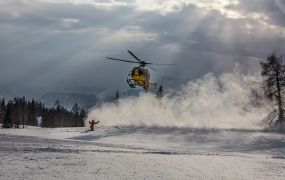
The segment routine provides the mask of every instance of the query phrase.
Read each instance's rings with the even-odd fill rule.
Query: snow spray
[[[150,126],[173,127],[209,128],[261,128],[261,122],[267,115],[270,110],[268,103],[261,101],[257,103],[257,99],[253,95],[254,90],[260,89],[260,84],[251,82],[255,81],[258,77],[251,75],[244,75],[238,72],[226,73],[216,77],[212,74],[207,74],[195,81],[190,82],[183,86],[178,91],[166,94],[163,98],[159,99],[153,94],[149,93],[142,93],[137,97],[129,97],[120,99],[118,104],[110,103],[106,103],[100,106],[92,108],[88,115],[88,120],[95,118],[101,122],[106,126]]]

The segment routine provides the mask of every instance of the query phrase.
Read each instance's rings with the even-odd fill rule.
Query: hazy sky
[[[106,56],[131,59],[126,50],[130,49],[138,56],[148,61],[159,63],[178,63],[178,67],[157,67],[158,72],[151,71],[153,81],[162,81],[168,86],[177,86],[189,80],[195,79],[209,72],[218,73],[231,71],[237,62],[246,70],[253,71],[259,68],[258,63],[274,50],[285,55],[285,0],[279,0],[0,0],[0,88],[11,89],[18,95],[39,95],[48,92],[93,92],[97,90],[124,90],[129,88],[126,82],[127,75],[133,66],[132,64],[116,62],[105,59]]]

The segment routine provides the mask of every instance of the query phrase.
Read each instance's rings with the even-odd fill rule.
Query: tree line
[[[70,111],[60,105],[59,101],[57,100],[54,107],[50,108],[45,107],[43,104],[34,100],[26,100],[25,97],[17,97],[11,100],[6,103],[3,98],[0,102],[0,122],[3,128],[13,128],[11,127],[20,128],[25,128],[28,124],[29,126],[52,127],[50,128],[59,127],[84,127],[84,119],[86,115],[86,112],[78,106],[77,102]]]

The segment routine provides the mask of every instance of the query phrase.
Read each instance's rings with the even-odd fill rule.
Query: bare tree
[[[277,105],[277,109],[270,113],[266,119],[267,123],[272,126],[273,125],[279,125],[283,123],[284,123],[284,103],[285,77],[285,67],[282,63],[282,56],[278,57],[274,52],[272,55],[268,57],[266,62],[261,62],[261,67],[262,69],[261,74],[264,79],[263,83],[264,85],[265,95],[273,102],[276,107]]]

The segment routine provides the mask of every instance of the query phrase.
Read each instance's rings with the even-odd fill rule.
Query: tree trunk
[[[278,105],[279,117],[277,123],[280,124],[284,121],[284,113],[282,107],[282,103],[283,105],[282,99],[281,88],[279,78],[279,73],[277,70],[276,74],[277,80],[277,89],[278,97],[277,95]]]

